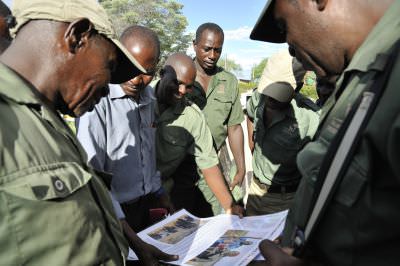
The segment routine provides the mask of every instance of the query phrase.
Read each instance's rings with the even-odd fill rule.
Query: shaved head
[[[165,66],[169,65],[175,70],[177,77],[178,81],[190,80],[195,79],[196,73],[196,68],[194,62],[190,57],[183,53],[176,53],[171,55],[166,59]]]
[[[161,72],[161,78],[160,85],[156,91],[157,97],[159,103],[163,103],[167,105],[174,105],[179,102],[183,100],[187,90],[191,90],[195,81],[196,75],[196,69],[195,65],[193,61],[190,57],[183,53],[176,53],[169,56],[166,61],[163,69]]]

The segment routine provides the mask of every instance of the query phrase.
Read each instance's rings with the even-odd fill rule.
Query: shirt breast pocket
[[[176,158],[183,158],[186,154],[191,152],[188,149],[188,144],[189,138],[193,138],[188,131],[184,128],[180,126],[170,125],[171,126],[164,127],[161,133],[161,137],[162,143],[158,143],[163,149],[162,153],[164,157],[163,160],[176,160]],[[168,156],[170,158],[164,158]]]
[[[292,151],[296,152],[302,147],[303,143],[299,131],[297,127],[293,125],[286,127],[279,131],[273,138],[274,138],[274,142],[282,149],[288,151]]]
[[[76,244],[81,247],[88,247],[99,248],[101,244],[98,230],[104,227],[102,214],[93,197],[93,193],[88,185],[92,177],[91,173],[86,171],[78,163],[58,163],[49,165],[42,165],[22,170],[17,173],[3,177],[3,183],[0,189],[0,209],[3,217],[8,217],[4,220],[0,234],[9,239],[10,243],[16,243],[21,257],[34,258],[39,266],[44,259],[51,264],[56,264],[72,260],[80,251]],[[45,243],[45,247],[54,247],[58,254],[64,254],[61,256],[51,256],[52,250],[44,249],[40,243]],[[99,255],[106,260],[107,255]],[[90,260],[99,258],[88,258]]]
[[[230,113],[232,107],[232,103],[233,103],[231,99],[227,97],[221,97],[217,98],[214,98],[214,107],[215,115],[219,115],[226,116]]]
[[[365,186],[367,181],[367,172],[363,168],[358,162],[357,160],[353,160],[348,169],[336,192],[334,197],[334,201],[340,204],[349,208],[353,206],[354,204],[359,198],[361,194],[360,194]]]

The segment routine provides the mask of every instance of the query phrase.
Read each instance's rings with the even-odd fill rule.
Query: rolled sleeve
[[[227,125],[230,126],[241,124],[244,120],[244,116],[242,108],[240,101],[239,91],[237,85],[235,91],[235,96],[233,100],[232,108]]]
[[[213,146],[213,141],[211,133],[207,125],[203,114],[200,114],[200,118],[198,121],[197,125],[192,132],[194,137],[194,153],[195,159],[197,166],[201,169],[205,169],[209,168],[218,164],[218,158],[215,150]]]
[[[255,117],[255,110],[258,105],[258,104],[260,100],[260,94],[256,91],[254,91],[250,98],[248,100],[246,104],[246,106],[247,114],[249,118],[254,119]]]

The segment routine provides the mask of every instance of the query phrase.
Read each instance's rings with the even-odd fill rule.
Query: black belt
[[[265,184],[260,181],[260,179],[255,176],[254,177],[253,179],[258,186],[265,190],[269,193],[292,193],[296,191],[298,187],[298,184],[284,185],[275,184],[273,183],[270,185]]]

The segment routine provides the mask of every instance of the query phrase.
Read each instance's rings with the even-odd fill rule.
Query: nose
[[[211,49],[210,52],[209,58],[213,60],[215,60],[217,57],[217,52],[213,49]]]

